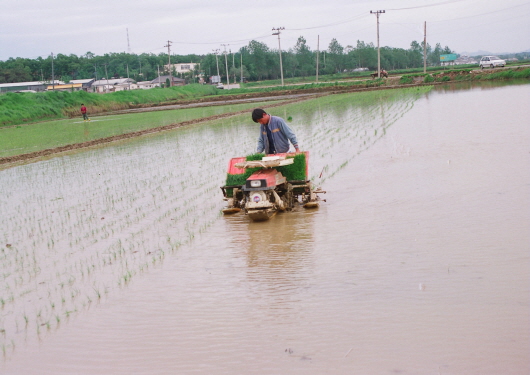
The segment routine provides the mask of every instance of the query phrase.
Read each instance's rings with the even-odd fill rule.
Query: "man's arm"
[[[282,118],[278,117],[279,123],[279,127],[280,129],[285,135],[293,145],[296,151],[296,152],[300,152],[296,136],[292,130],[285,122]]]
[[[257,151],[257,153],[262,153],[264,151],[265,147],[263,139],[262,130],[260,125],[260,134],[258,138]]]

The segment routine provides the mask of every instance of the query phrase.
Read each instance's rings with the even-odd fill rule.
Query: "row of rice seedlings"
[[[85,235],[77,238],[76,243],[79,244],[83,240],[96,236],[99,232],[98,228],[92,229],[87,224],[98,222],[94,220],[81,222],[78,223],[77,228],[85,231]],[[83,278],[85,270],[88,275],[96,266],[95,264],[84,266],[78,262],[74,268],[70,267],[69,272],[75,272],[81,270],[81,278]],[[128,281],[134,275],[134,271],[130,270],[124,273],[123,281]],[[123,250],[119,251],[114,251],[113,253],[115,261],[119,259],[123,258]],[[158,256],[151,256],[154,262],[162,260],[161,252]],[[80,293],[74,292],[76,293],[71,294],[71,300],[74,301],[76,296]],[[77,308],[69,308],[66,310],[69,315],[72,311],[76,311]],[[184,205],[186,206],[192,204],[192,200],[185,200]],[[148,263],[144,262],[139,267],[144,270]],[[185,210],[186,215],[191,214],[191,207]],[[172,244],[172,248],[179,246],[179,241],[175,244]],[[68,301],[62,296],[63,305]],[[214,191],[214,187],[209,186],[209,191]],[[142,243],[138,243],[137,247],[145,245]],[[88,249],[90,247],[91,243],[86,243]],[[132,222],[139,222],[138,217]],[[158,188],[157,189],[160,193],[163,189]],[[163,217],[157,220],[158,222],[162,221]],[[62,288],[64,288],[66,284],[62,283]],[[106,188],[105,191],[110,191],[111,189]],[[156,207],[160,207],[162,205],[156,205]],[[168,217],[167,213],[163,216]],[[93,218],[98,215],[92,215]],[[131,250],[135,249],[134,245]],[[103,260],[103,264],[105,264],[105,260]],[[71,286],[71,283],[67,284]],[[144,218],[145,214],[143,214]],[[93,259],[89,261],[93,261]]]

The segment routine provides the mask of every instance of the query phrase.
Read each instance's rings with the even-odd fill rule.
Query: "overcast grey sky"
[[[294,47],[299,36],[303,36],[312,50],[316,50],[319,37],[319,50],[325,50],[334,37],[343,47],[356,45],[357,40],[376,44],[376,16],[369,11],[386,10],[380,17],[380,45],[407,49],[413,40],[423,41],[423,23],[427,21],[427,41],[433,48],[437,42],[461,54],[482,51],[494,53],[530,51],[530,0],[524,0],[266,0],[232,0],[228,1],[196,0],[87,0],[1,0],[0,27],[0,61],[13,57],[35,58],[55,53],[83,55],[88,51],[100,55],[106,53],[130,51],[138,54],[167,52],[165,46],[168,40],[172,41],[172,54],[207,54],[218,48],[224,50],[223,44],[229,44],[228,49],[235,51],[255,39],[274,49],[278,49],[278,38],[272,35],[272,28],[285,27],[281,34],[282,51]]]

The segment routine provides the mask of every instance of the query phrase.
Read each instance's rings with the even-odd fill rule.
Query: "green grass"
[[[191,99],[214,95],[219,91],[214,86],[195,84],[164,89],[121,91],[113,93],[101,94],[88,93],[83,91],[69,92],[16,93],[8,93],[0,96],[0,127],[38,121],[57,119],[80,115],[80,104],[85,104],[88,109],[89,115],[121,109],[125,109],[138,104],[157,104],[186,99]]]
[[[12,156],[27,153],[78,143],[86,142],[117,135],[188,121],[221,114],[246,110],[250,110],[264,103],[254,103],[171,110],[126,114],[120,115],[95,117],[89,122],[83,122],[81,118],[57,120],[32,124],[0,128],[0,157]],[[278,102],[267,102],[268,106]]]
[[[481,76],[477,77],[478,79],[489,80],[496,80],[519,79],[526,79],[530,78],[530,67],[522,70],[517,71],[511,70],[502,70],[494,72]]]

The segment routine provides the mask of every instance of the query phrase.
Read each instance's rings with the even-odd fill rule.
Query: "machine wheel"
[[[492,68],[493,70],[494,66],[493,63],[492,65],[491,63],[490,68]]]
[[[286,185],[286,189],[285,194],[281,197],[284,202],[287,211],[291,211],[294,207],[294,199],[293,188],[291,184],[287,183]]]

